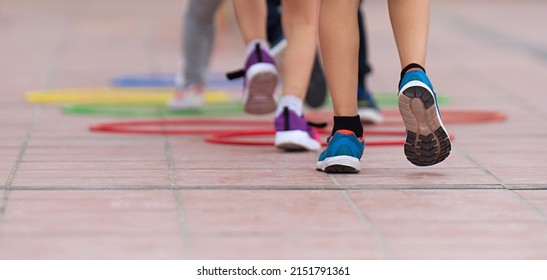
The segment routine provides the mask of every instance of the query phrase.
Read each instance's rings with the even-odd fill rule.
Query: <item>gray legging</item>
[[[215,15],[223,0],[190,0],[186,11],[185,20],[185,26],[183,31],[182,42],[184,51],[183,54],[185,63],[183,67],[183,75],[182,80],[185,86],[195,84],[205,85],[207,69],[210,59],[214,43],[215,31]]]

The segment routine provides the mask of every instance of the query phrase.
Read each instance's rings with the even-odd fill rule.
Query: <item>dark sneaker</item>
[[[276,130],[275,139],[275,146],[280,149],[292,151],[301,150],[318,150],[321,146],[321,138],[319,134],[303,116],[300,116],[293,111],[286,107],[285,107],[283,111],[274,121],[274,125]]]
[[[364,143],[364,136],[358,139],[353,132],[349,130],[337,130],[333,136],[329,137],[327,148],[322,152],[316,165],[316,170],[331,173],[355,173],[361,170],[360,160],[363,154],[365,144]]]
[[[436,164],[444,160],[450,154],[451,146],[449,137],[447,132],[443,125],[435,94],[432,85],[424,71],[418,68],[414,68],[406,72],[401,80],[398,96],[398,106],[407,131],[406,142],[404,148],[405,155],[410,162],[418,166],[428,166]]]

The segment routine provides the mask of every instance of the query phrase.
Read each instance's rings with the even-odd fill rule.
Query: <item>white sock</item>
[[[302,116],[303,106],[303,102],[300,98],[293,95],[285,95],[279,100],[276,112],[276,117],[280,115],[283,111],[284,107],[288,107],[291,110],[295,112],[298,116]]]
[[[253,40],[247,44],[246,49],[246,54],[248,55],[255,51],[256,45],[258,43],[262,49],[263,50],[267,52],[270,56],[270,48],[269,43],[263,40]]]

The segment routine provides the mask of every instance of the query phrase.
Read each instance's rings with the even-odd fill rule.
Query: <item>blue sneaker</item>
[[[331,173],[354,173],[359,172],[361,168],[360,159],[362,157],[364,149],[364,136],[358,139],[353,132],[348,130],[337,130],[335,134],[328,139],[328,147],[320,154],[319,159],[316,165],[316,170]]]
[[[443,125],[435,94],[432,85],[424,71],[418,68],[413,68],[406,72],[402,78],[399,86],[398,101],[399,110],[405,125],[407,134],[404,150],[406,156],[409,161],[415,165],[420,166],[428,166],[436,164],[444,160],[450,154],[451,146],[449,137],[447,132]]]

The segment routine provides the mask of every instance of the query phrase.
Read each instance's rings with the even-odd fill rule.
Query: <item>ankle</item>
[[[267,41],[259,39],[257,39],[249,42],[246,46],[246,51],[247,55],[249,55],[256,50],[256,46],[257,44],[260,46],[261,50],[267,52],[269,55],[270,53],[270,47]]]
[[[363,133],[363,127],[359,115],[355,115],[357,116],[334,116],[334,124],[333,129],[331,135],[333,135],[339,130],[349,130],[353,132],[358,138],[362,137]]]
[[[424,72],[424,73],[426,72],[425,68],[420,65],[420,64],[415,63],[411,63],[409,64],[403,68],[400,74],[399,88],[400,88],[402,80],[403,80],[405,74],[410,71],[416,70],[420,70]]]
[[[302,116],[303,108],[303,100],[296,96],[292,95],[285,95],[284,94],[278,103],[277,109],[275,115],[275,116],[279,116],[283,111],[285,107],[286,107],[297,114],[298,116]]]

